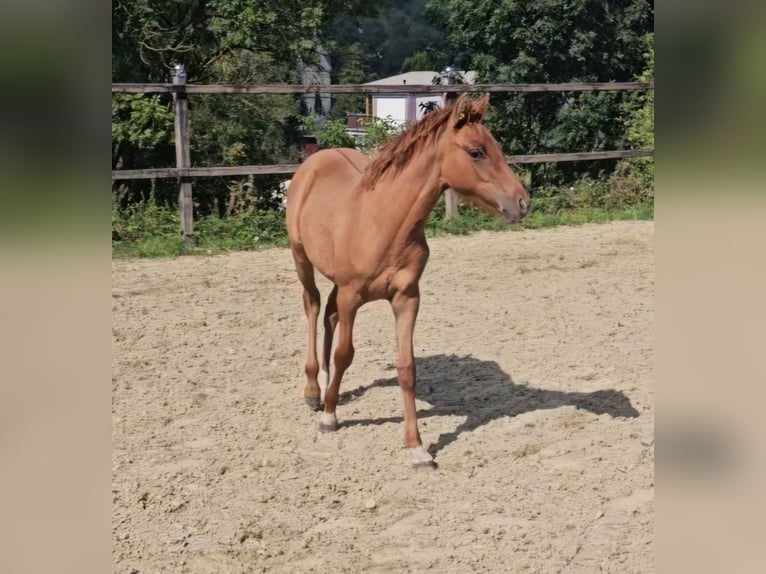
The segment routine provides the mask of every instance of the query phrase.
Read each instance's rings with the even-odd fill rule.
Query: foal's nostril
[[[527,213],[528,205],[527,201],[523,198],[519,198],[518,202],[521,213],[523,214]]]

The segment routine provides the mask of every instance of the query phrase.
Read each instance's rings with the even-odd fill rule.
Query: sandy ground
[[[200,572],[422,572],[644,573],[653,571],[653,319],[653,222],[616,222],[612,224],[434,239],[421,287],[422,301],[415,341],[419,377],[418,403],[421,434],[441,467],[434,473],[413,470],[403,442],[402,404],[395,378],[393,320],[387,302],[372,303],[360,310],[355,331],[356,357],[344,380],[338,433],[319,434],[318,415],[304,407],[302,396],[306,330],[300,295],[289,252],[281,249],[207,257],[113,262],[113,560],[115,573]]]

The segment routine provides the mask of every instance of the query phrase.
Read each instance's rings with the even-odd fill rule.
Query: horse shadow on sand
[[[518,384],[493,361],[480,360],[470,356],[442,355],[416,359],[418,381],[416,391],[416,398],[430,404],[432,408],[418,411],[418,420],[430,417],[454,415],[467,418],[454,431],[442,434],[427,450],[433,456],[458,439],[462,433],[470,432],[494,420],[505,417],[512,417],[533,411],[568,406],[586,410],[597,415],[607,414],[613,417],[636,418],[640,413],[633,407],[629,399],[623,392],[612,389],[589,392],[566,392],[529,387],[523,384]],[[398,387],[398,381],[395,377],[379,379],[368,385],[341,394],[339,404],[347,404],[358,399],[371,389],[385,387]],[[365,419],[351,419],[340,422],[341,427],[377,425],[403,422],[403,416]]]

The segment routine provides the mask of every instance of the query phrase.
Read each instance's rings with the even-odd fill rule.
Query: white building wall
[[[407,99],[403,97],[382,97],[378,96],[373,99],[373,114],[375,117],[382,118],[389,116],[398,124],[403,124],[406,120],[406,113]]]

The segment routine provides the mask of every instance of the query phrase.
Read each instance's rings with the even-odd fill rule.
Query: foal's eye
[[[470,150],[469,149],[469,154],[473,160],[480,160],[485,158],[486,156],[485,150],[482,148],[475,148]]]

